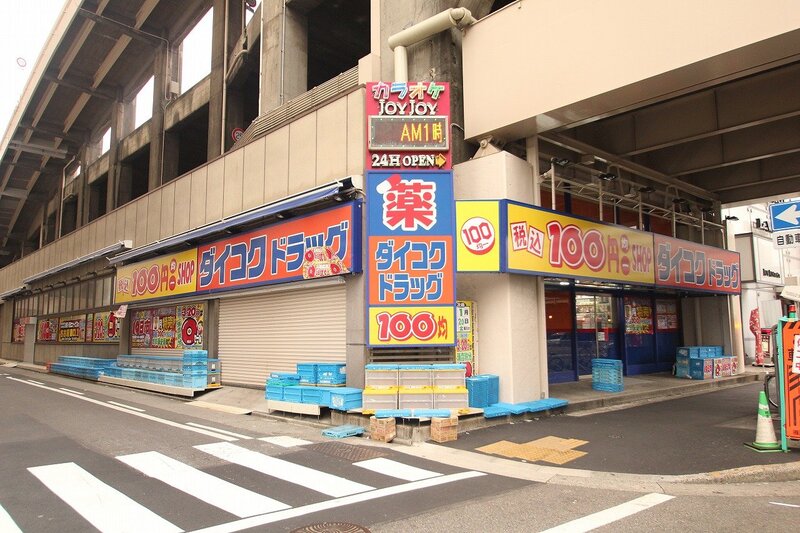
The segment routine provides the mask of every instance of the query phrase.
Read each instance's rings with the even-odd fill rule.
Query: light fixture
[[[605,172],[607,173],[601,173],[597,176],[600,180],[608,182],[618,179],[618,177],[616,174]]]
[[[726,221],[739,221],[739,219],[737,216],[733,215],[726,215],[725,218]]]
[[[564,167],[570,164],[572,162],[568,159],[564,158],[552,157],[550,160],[552,164],[553,164],[560,167]]]
[[[570,284],[569,281],[561,281],[560,280],[559,285],[564,286],[568,286]]]
[[[655,192],[655,188],[651,186],[647,185],[649,186],[644,186],[639,188],[639,192],[644,194],[649,193]]]
[[[632,184],[629,189],[624,195],[625,199],[626,198],[632,199],[638,197],[638,193]]]

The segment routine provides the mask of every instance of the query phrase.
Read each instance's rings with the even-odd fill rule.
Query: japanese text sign
[[[501,238],[502,232],[500,202],[495,200],[486,201],[456,201],[456,226],[457,268],[458,272],[499,272],[501,268],[502,249],[505,245],[505,240]]]
[[[196,289],[197,263],[197,249],[193,249],[178,253],[166,255],[118,268],[115,292],[115,299],[116,303],[144,300],[161,297],[193,293]]]
[[[416,170],[435,170],[451,168],[450,143],[449,138],[450,92],[449,83],[443,82],[371,82],[367,84],[366,107],[368,144],[367,169]]]
[[[369,331],[370,346],[399,345],[454,345],[455,265],[453,236],[454,226],[454,205],[451,172],[367,172],[368,281]]]
[[[591,221],[535,207],[507,202],[507,266],[509,271],[541,273],[592,279],[620,281],[643,284],[654,284],[653,238],[652,234],[614,225]]]
[[[198,247],[198,266],[197,291],[218,290],[296,280],[334,276],[360,270],[359,251],[353,249],[357,241],[354,237],[357,221],[354,211],[359,203],[348,203],[341,206],[263,228]]]
[[[719,293],[739,294],[741,290],[740,258],[739,253],[656,234],[655,239],[656,285],[687,289],[709,291]]]
[[[58,342],[65,343],[82,343],[87,342],[86,333],[86,315],[76,315],[78,316],[62,317],[59,319],[58,332]],[[90,342],[91,336],[88,340]]]
[[[114,313],[107,311],[103,312],[96,312],[93,317],[91,329],[93,342],[115,342],[119,341],[120,325],[118,320]]]

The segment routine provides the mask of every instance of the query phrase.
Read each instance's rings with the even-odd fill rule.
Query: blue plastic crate
[[[338,384],[343,384],[346,382],[345,363],[317,363],[317,383],[333,385]]]
[[[361,435],[365,431],[363,427],[352,425],[344,425],[327,429],[322,431],[322,435],[327,437],[336,438],[343,438],[351,436]]]
[[[592,388],[595,390],[611,392],[621,392],[623,389],[623,369],[621,360],[607,359],[592,359]]]
[[[488,405],[498,404],[499,400],[499,376],[490,374],[482,374],[475,377],[480,377],[488,379]]]
[[[301,387],[301,398],[300,402],[306,404],[322,405],[323,394],[322,390],[316,387]]]
[[[284,387],[280,386],[271,386],[267,385],[265,392],[265,398],[269,400],[277,400],[284,401]]]
[[[475,377],[466,378],[466,387],[468,391],[468,404],[470,407],[481,408],[489,407],[489,379],[484,376],[473,376]]]
[[[296,367],[297,373],[300,377],[300,384],[317,384],[317,363],[297,363]]]
[[[338,388],[329,390],[330,399],[327,405],[333,409],[346,411],[353,409],[359,409],[362,405],[362,390],[355,388]]]
[[[496,418],[510,415],[511,411],[503,404],[495,403],[484,409],[484,418]]]
[[[413,415],[413,409],[376,409],[374,415],[377,418],[411,418]]]
[[[288,402],[301,403],[302,399],[302,386],[288,386],[284,388],[284,400]]]
[[[208,360],[208,354],[207,350],[183,350],[183,360]]]

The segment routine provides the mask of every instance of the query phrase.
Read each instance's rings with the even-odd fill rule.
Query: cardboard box
[[[458,416],[453,416],[449,418],[431,418],[431,440],[441,443],[457,440],[458,428]]]
[[[722,357],[714,359],[714,378],[724,377],[732,376],[732,366],[731,357]]]
[[[370,439],[389,443],[396,437],[396,421],[394,417],[386,418],[378,418],[373,415],[370,419]]]
[[[689,363],[689,378],[696,380],[711,380],[714,376],[714,360],[702,358],[690,358]]]

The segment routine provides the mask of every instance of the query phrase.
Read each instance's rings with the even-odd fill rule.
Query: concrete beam
[[[102,87],[94,88],[91,87],[92,83],[88,79],[84,80],[77,76],[72,75],[68,75],[61,78],[51,74],[45,74],[43,77],[44,80],[81,92],[90,96],[113,101],[116,97],[116,91]]]
[[[163,40],[146,32],[134,28],[135,20],[123,21],[117,20],[101,15],[92,12],[82,8],[78,10],[78,15],[93,21],[93,22],[113,28],[125,35],[150,45],[150,46],[157,47],[163,44]]]

